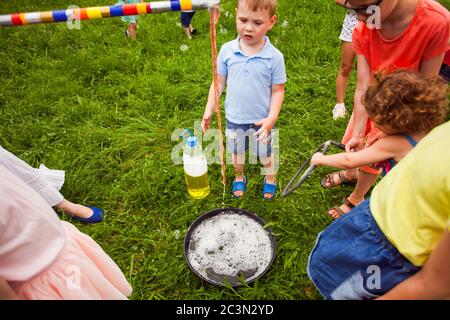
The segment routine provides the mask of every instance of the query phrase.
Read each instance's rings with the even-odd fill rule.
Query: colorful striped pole
[[[84,20],[97,19],[109,17],[116,17],[132,15],[136,15],[165,12],[187,10],[200,10],[212,8],[220,3],[220,0],[172,0],[168,1],[147,2],[141,3],[120,5],[93,7],[74,9],[46,11],[42,12],[19,13],[0,15],[0,26],[15,26],[31,24],[62,22],[72,19],[75,20]]]

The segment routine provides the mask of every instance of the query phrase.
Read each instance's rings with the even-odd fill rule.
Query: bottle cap
[[[186,141],[187,146],[192,147],[190,148],[197,146],[198,142],[197,138],[195,136],[191,136],[187,138]]]

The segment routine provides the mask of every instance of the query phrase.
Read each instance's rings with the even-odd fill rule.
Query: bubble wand
[[[215,26],[219,17],[219,10],[218,6],[215,6],[210,9],[210,26],[211,38],[212,60],[213,78],[214,90],[214,94],[215,110],[218,119],[219,139],[220,148],[221,164],[222,182],[225,189],[226,186],[226,172],[224,156],[224,148],[222,132],[220,101],[219,87],[218,84],[217,61],[216,33],[216,28]]]
[[[52,23],[76,20],[87,20],[134,15],[138,15],[167,12],[186,10],[200,10],[209,9],[219,4],[221,0],[171,0],[169,1],[161,1],[119,5],[106,6],[82,8],[73,8],[65,10],[58,10],[37,12],[19,13],[0,15],[0,26],[17,26],[33,24]]]

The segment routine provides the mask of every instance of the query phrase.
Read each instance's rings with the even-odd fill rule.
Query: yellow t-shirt
[[[445,230],[450,230],[450,121],[435,129],[419,142],[417,146],[389,172],[373,190],[370,202],[370,208],[376,222],[388,239],[399,251],[405,257],[416,266],[423,266]]]

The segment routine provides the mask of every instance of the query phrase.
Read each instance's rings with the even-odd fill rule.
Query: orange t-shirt
[[[448,50],[445,55],[444,58],[444,59],[443,63],[449,66],[450,66],[450,50]]]
[[[450,47],[448,43],[450,35],[450,15],[449,11],[437,2],[432,0],[419,0],[415,15],[409,26],[401,35],[394,39],[384,39],[379,29],[369,29],[365,23],[360,22],[356,27],[353,33],[353,48],[356,54],[363,55],[366,59],[371,69],[372,73],[379,71],[385,71],[390,72],[401,68],[419,71],[422,62],[429,60],[447,51]]]
[[[400,69],[406,69],[419,71],[422,62],[429,60],[447,51],[450,47],[448,43],[450,35],[450,14],[448,10],[434,0],[419,0],[414,17],[405,31],[399,37],[392,39],[384,39],[379,29],[369,29],[366,24],[362,22],[358,23],[354,30],[352,37],[352,43],[354,51],[357,55],[363,55],[366,59],[370,67],[372,74],[379,71],[391,72]],[[353,125],[354,115],[353,113],[341,142],[345,144],[351,139],[353,133]],[[368,119],[365,133],[366,139],[376,135],[379,129],[373,126],[371,119]],[[376,174],[378,170],[368,166],[359,168],[363,171]]]

